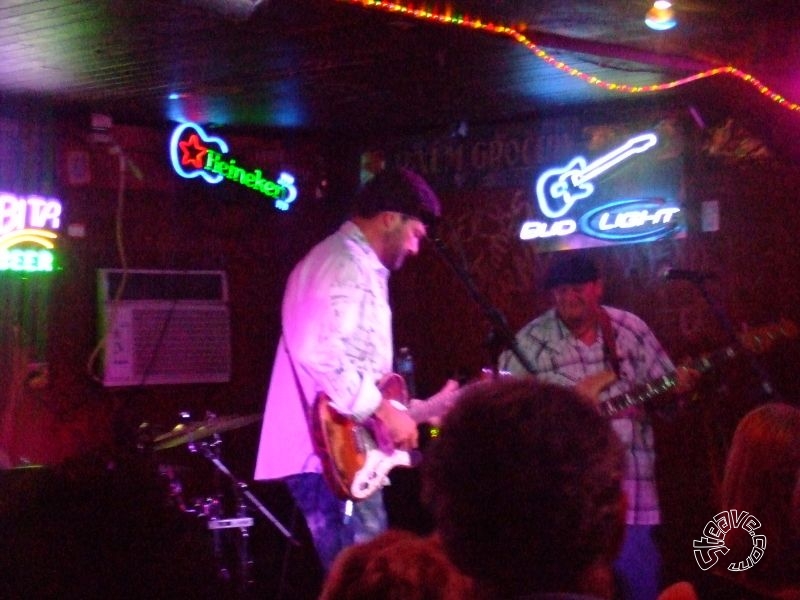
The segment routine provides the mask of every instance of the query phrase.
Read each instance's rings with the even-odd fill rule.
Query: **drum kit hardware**
[[[238,429],[261,421],[262,414],[218,416],[208,412],[204,421],[190,421],[185,413],[182,422],[166,433],[154,437],[148,445],[155,451],[161,451],[185,445],[190,453],[201,456],[211,463],[229,482],[235,498],[235,515],[225,517],[221,493],[198,500],[189,506],[183,501],[183,487],[174,467],[165,464],[159,467],[160,472],[168,481],[171,500],[181,510],[205,519],[208,530],[212,532],[214,554],[218,564],[218,576],[227,582],[233,578],[223,558],[223,535],[228,531],[239,534],[234,541],[235,551],[238,557],[238,582],[243,589],[252,585],[252,560],[249,549],[249,528],[255,524],[250,512],[254,509],[280,531],[287,540],[297,546],[301,545],[290,532],[265,506],[251,491],[245,482],[237,478],[221,459],[222,442],[221,433]]]
[[[216,435],[220,433],[236,429],[261,421],[263,415],[255,414],[240,416],[235,415],[224,417],[212,415],[205,420],[185,422],[180,423],[167,433],[155,437],[153,441],[153,450],[157,451],[172,448]]]

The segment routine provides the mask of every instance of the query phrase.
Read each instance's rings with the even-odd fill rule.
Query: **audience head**
[[[624,529],[625,502],[621,486],[623,471],[623,450],[608,421],[572,390],[525,379],[504,379],[473,385],[444,420],[439,436],[429,449],[423,468],[423,493],[432,510],[446,551],[455,565],[497,595],[509,596],[537,592],[576,592],[608,594],[593,587],[592,576],[607,575],[620,546]]]
[[[421,537],[409,531],[392,529],[365,543],[347,548],[337,557],[327,577],[321,596],[321,600],[371,600],[379,598],[383,600],[464,600],[474,597],[473,582],[456,569],[443,552],[439,539],[435,537]]]
[[[778,585],[786,583],[800,584],[800,519],[792,516],[799,510],[800,499],[796,497],[800,488],[800,408],[784,403],[767,403],[752,410],[743,417],[735,430],[729,451],[721,489],[721,509],[726,510],[747,511],[761,522],[762,528],[757,532],[766,536],[767,549],[757,565],[744,572],[746,578],[758,578]],[[738,555],[737,541],[742,544],[744,557],[749,553],[752,543],[747,534],[730,539],[726,535],[726,544]]]

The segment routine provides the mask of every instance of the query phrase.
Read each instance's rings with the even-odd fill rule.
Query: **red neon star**
[[[207,153],[208,149],[200,143],[200,140],[197,134],[192,134],[187,141],[180,141],[178,145],[183,153],[181,160],[181,164],[185,166],[190,165],[198,169],[202,169],[204,165],[204,160]]]

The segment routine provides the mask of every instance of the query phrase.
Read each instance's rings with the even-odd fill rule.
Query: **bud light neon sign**
[[[524,240],[538,240],[542,250],[551,250],[612,244],[645,242],[685,235],[685,226],[681,208],[675,201],[681,171],[675,169],[675,161],[653,160],[652,153],[659,143],[657,134],[646,132],[631,137],[591,161],[580,155],[566,161],[564,165],[546,169],[537,177],[534,188],[538,210],[543,215],[541,219],[527,221],[521,225],[520,238]]]
[[[283,211],[287,211],[297,196],[294,176],[282,171],[276,181],[265,177],[261,169],[247,167],[238,163],[237,159],[228,156],[229,146],[225,140],[217,136],[207,134],[202,127],[194,123],[183,123],[176,128],[171,137],[169,150],[171,163],[176,173],[185,179],[201,178],[210,184],[217,184],[225,180],[232,181],[258,192],[273,200],[276,208]]]

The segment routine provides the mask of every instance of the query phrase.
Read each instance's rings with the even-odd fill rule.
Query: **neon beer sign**
[[[664,237],[675,230],[679,223],[675,217],[680,211],[679,207],[670,206],[661,200],[632,199],[618,201],[584,213],[579,220],[580,229],[600,239],[627,241],[649,241]]]
[[[194,123],[183,123],[176,128],[171,137],[169,150],[171,163],[176,173],[185,179],[201,178],[210,184],[217,184],[225,180],[233,181],[262,194],[273,200],[276,208],[283,211],[287,211],[297,196],[297,190],[294,184],[295,178],[290,174],[283,171],[275,181],[264,176],[263,171],[257,168],[253,169],[239,164],[236,159],[228,156],[229,147],[226,141],[220,137],[207,134],[200,126]]]
[[[655,133],[648,132],[631,137],[613,149],[591,161],[582,156],[575,156],[564,165],[547,169],[537,177],[534,188],[538,208],[543,219],[523,222],[520,232],[520,240],[549,240],[559,248],[571,247],[570,238],[581,239],[576,245],[585,246],[652,241],[675,235],[683,229],[681,209],[661,193],[632,198],[622,198],[601,194],[602,184],[598,179],[603,174],[612,173],[634,157],[645,154],[659,143]],[[647,187],[647,181],[635,181],[636,188]]]
[[[589,163],[581,156],[576,156],[565,166],[548,169],[537,178],[536,187],[536,195],[542,215],[552,218],[558,218],[568,213],[575,203],[593,194],[595,189],[591,181],[632,156],[646,151],[656,145],[657,139],[653,133],[646,133],[632,138],[619,147]]]
[[[62,209],[61,201],[36,195],[19,196],[9,192],[0,192],[0,271],[35,272],[54,270],[54,258],[53,251],[57,237],[55,230],[60,229]]]

